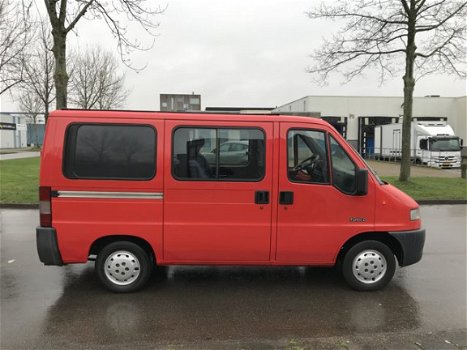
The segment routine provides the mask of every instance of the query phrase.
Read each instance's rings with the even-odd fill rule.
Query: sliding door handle
[[[267,191],[256,191],[255,194],[255,203],[258,204],[268,204],[269,202],[269,192]]]

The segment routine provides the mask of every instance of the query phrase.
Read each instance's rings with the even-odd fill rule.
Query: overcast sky
[[[154,48],[150,51],[136,52],[131,56],[135,65],[147,65],[146,69],[138,74],[125,68],[127,86],[131,93],[124,108],[132,109],[159,110],[159,93],[194,93],[202,95],[202,108],[210,106],[236,106],[273,107],[287,103],[307,95],[365,95],[402,96],[403,81],[400,75],[380,86],[375,74],[371,73],[344,86],[338,76],[324,88],[316,85],[305,71],[311,63],[308,55],[321,44],[322,37],[336,29],[336,23],[312,21],[304,13],[317,1],[289,0],[169,0],[160,4],[168,4],[167,10],[158,19],[160,26]],[[433,95],[458,96],[466,95],[466,83],[452,76],[439,75],[426,78],[416,83],[415,96]],[[72,46],[80,48],[99,43],[108,49],[115,50],[115,43],[102,26],[95,21],[81,21],[78,25],[78,36],[70,37]],[[2,110],[15,108],[9,98],[2,96]],[[38,1],[38,6],[43,6],[42,1]]]

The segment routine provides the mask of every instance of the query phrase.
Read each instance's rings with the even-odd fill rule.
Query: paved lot
[[[418,177],[455,177],[459,178],[461,176],[461,172],[460,168],[452,169],[442,169],[432,168],[424,166],[411,166],[411,176]],[[383,176],[399,176],[400,170],[400,163],[383,161],[368,161],[368,164],[375,170],[378,175]]]
[[[31,158],[40,156],[40,152],[17,152],[19,153],[0,154],[0,160],[18,159],[25,158]]]
[[[144,349],[148,348],[193,349],[240,349],[305,348],[348,349],[458,349],[466,346],[466,205],[451,206],[426,206],[422,208],[427,237],[424,258],[420,263],[397,271],[394,280],[384,291],[365,293],[351,291],[334,270],[297,268],[173,267],[158,273],[146,289],[136,294],[120,295],[110,293],[101,288],[93,273],[93,263],[63,267],[44,267],[37,259],[34,227],[38,224],[38,212],[34,210],[4,210],[2,216],[1,267],[1,349]]]

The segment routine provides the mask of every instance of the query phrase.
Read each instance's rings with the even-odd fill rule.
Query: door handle
[[[255,203],[258,204],[268,204],[269,202],[269,192],[267,191],[256,191],[255,194]]]
[[[293,204],[294,198],[294,193],[290,191],[281,191],[279,197],[279,204],[286,205],[288,205]]]

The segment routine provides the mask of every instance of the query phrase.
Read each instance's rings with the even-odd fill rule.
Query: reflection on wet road
[[[338,337],[357,335],[454,331],[465,334],[466,318],[466,205],[452,206],[427,206],[421,208],[427,235],[424,259],[420,263],[397,271],[393,281],[385,290],[372,293],[361,293],[350,290],[334,269],[238,267],[172,267],[158,270],[147,288],[137,294],[118,295],[107,292],[98,283],[93,271],[93,263],[62,267],[44,267],[38,260],[35,245],[35,230],[38,214],[36,210],[4,210],[2,226],[1,289],[1,348],[96,348],[107,345],[142,346],[150,344],[164,347],[173,344],[206,344],[225,341],[240,344],[287,339],[300,339]]]

